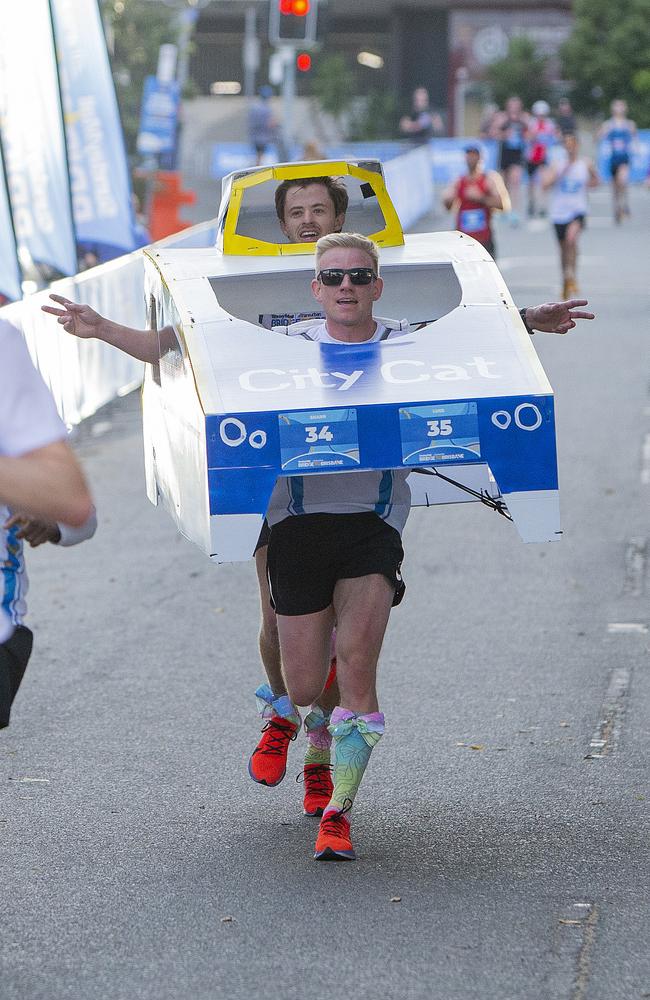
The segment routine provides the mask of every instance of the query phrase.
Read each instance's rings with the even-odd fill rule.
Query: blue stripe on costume
[[[375,512],[383,519],[388,517],[392,508],[393,474],[391,470],[383,470],[382,477],[379,486],[379,499],[374,508]]]
[[[288,481],[288,486],[291,499],[289,506],[289,512],[296,515],[304,514],[304,477],[300,476],[290,477]]]

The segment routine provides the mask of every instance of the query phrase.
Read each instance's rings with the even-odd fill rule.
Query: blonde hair
[[[318,275],[320,268],[320,260],[325,253],[333,249],[357,249],[363,251],[371,258],[375,274],[379,276],[379,255],[377,245],[370,239],[358,233],[339,232],[330,234],[320,238],[316,244],[315,270]]]

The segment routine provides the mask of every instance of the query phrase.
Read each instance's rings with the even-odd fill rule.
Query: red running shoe
[[[302,774],[305,786],[303,804],[303,811],[305,816],[322,816],[324,810],[331,800],[333,792],[333,784],[331,776],[331,766],[326,764],[311,764],[305,766]]]
[[[296,739],[299,727],[281,716],[274,716],[267,721],[262,730],[262,736],[249,760],[248,769],[249,774],[254,781],[272,787],[280,783],[285,776],[288,750],[289,743]]]
[[[350,823],[344,814],[351,807],[351,803],[341,811],[330,811],[321,819],[318,836],[316,841],[314,859],[326,861],[356,860],[356,855],[350,838]]]

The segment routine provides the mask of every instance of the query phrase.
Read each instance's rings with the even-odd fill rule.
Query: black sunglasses
[[[342,284],[345,275],[349,275],[352,285],[369,285],[377,276],[371,268],[359,267],[350,269],[330,268],[321,270],[317,275],[317,279],[327,286],[337,286]]]

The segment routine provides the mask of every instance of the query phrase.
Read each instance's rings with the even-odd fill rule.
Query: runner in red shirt
[[[443,203],[448,210],[456,209],[456,229],[471,236],[483,245],[494,258],[496,255],[494,238],[491,226],[491,217],[494,210],[509,211],[510,205],[508,195],[500,176],[492,171],[484,172],[482,168],[481,151],[478,144],[470,143],[464,148],[468,174],[462,175],[444,194]]]
[[[556,124],[550,117],[550,107],[546,101],[542,100],[534,102],[532,109],[532,116],[525,134],[527,142],[526,161],[528,176],[528,217],[541,216],[547,214],[543,194],[540,190],[538,170],[548,165],[548,150],[558,141],[559,135]]]

